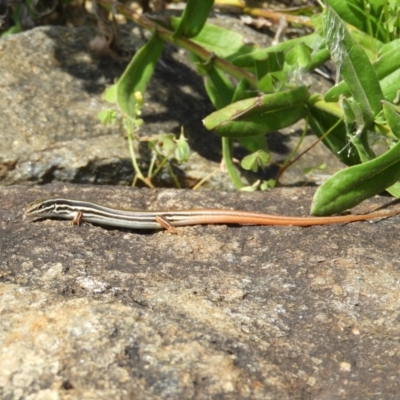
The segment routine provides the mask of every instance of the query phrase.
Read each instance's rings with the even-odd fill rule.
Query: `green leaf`
[[[104,100],[110,103],[117,103],[117,93],[118,85],[117,83],[107,88],[103,94],[103,96],[102,96]]]
[[[281,71],[283,70],[285,58],[284,52],[280,51],[277,51],[273,52],[269,52],[268,55],[267,59],[268,67],[267,72],[271,73]]]
[[[178,163],[182,163],[188,161],[188,160],[190,156],[190,148],[184,135],[183,129],[182,129],[179,137],[176,141],[176,148],[174,153]]]
[[[359,155],[362,162],[366,162],[375,157],[375,155],[372,150],[369,146],[367,138],[367,131],[363,127],[362,117],[360,108],[357,103],[350,99],[343,97],[341,101],[342,108],[344,113],[344,120],[347,132],[347,136],[356,149]]]
[[[20,24],[18,24],[13,26],[12,26],[8,29],[2,33],[0,34],[0,38],[5,38],[8,36],[22,32],[23,30]]]
[[[329,50],[325,48],[317,51],[315,51],[310,55],[311,57],[309,63],[304,67],[304,72],[308,72],[313,70],[324,64],[324,63],[330,59],[330,54]]]
[[[399,198],[400,196],[400,183],[396,182],[395,184],[387,188],[386,187],[386,191],[392,195],[393,196],[397,198]]]
[[[200,1],[196,0],[188,0],[181,19],[179,25],[176,29],[173,35],[174,39],[180,36],[183,36],[187,38],[192,38],[200,33],[205,23],[212,8],[213,4],[213,0],[204,0]]]
[[[233,95],[232,100],[231,102],[235,102],[253,97],[257,94],[256,90],[253,89],[250,85],[248,80],[244,78],[236,85],[235,91]]]
[[[400,177],[400,142],[388,151],[382,155],[368,162],[340,171],[327,180],[323,185],[319,187],[314,196],[311,213],[319,216],[335,214],[355,206],[364,200],[378,194],[395,183]]]
[[[276,181],[274,179],[270,179],[267,181],[262,181],[261,186],[260,184],[260,189],[261,191],[265,191],[276,186]]]
[[[379,51],[379,57],[380,57],[387,52],[390,51],[398,49],[400,46],[400,39],[395,39],[388,43],[383,44]]]
[[[260,136],[255,136],[243,137],[237,138],[237,141],[250,152],[255,152],[261,149],[268,153],[269,150],[268,143],[265,135],[258,135]]]
[[[351,34],[353,39],[361,46],[366,53],[368,57],[371,62],[375,62],[378,57],[378,52],[383,47],[383,43],[375,38],[363,32],[358,30],[352,26],[347,26]]]
[[[215,54],[220,57],[229,60],[243,54],[248,53],[254,49],[254,45],[245,45],[245,39],[242,34],[238,33],[210,24],[206,24],[198,35],[190,40],[193,42],[203,47],[210,52]],[[180,22],[180,18],[172,17],[170,21],[172,26],[176,29]]]
[[[386,120],[393,134],[399,139],[400,139],[400,115],[397,111],[393,105],[386,101],[383,101],[383,109]]]
[[[234,89],[231,82],[222,71],[216,68],[211,68],[207,73],[205,84],[206,91],[211,101],[216,109],[220,109],[229,104],[230,104],[234,91]]]
[[[348,23],[355,26],[360,30],[368,34],[372,37],[376,37],[382,41],[386,41],[387,36],[384,30],[385,29],[381,22],[382,15],[383,1],[381,0],[367,0],[369,1],[361,0],[327,0],[327,4],[332,7],[339,16]]]
[[[285,72],[277,71],[266,74],[263,78],[258,81],[257,86],[258,90],[265,93],[277,92],[283,90],[286,85],[287,87],[287,82],[288,78]]]
[[[348,146],[348,139],[346,133],[346,128],[342,116],[342,111],[337,103],[327,103],[319,98],[313,96],[309,101],[309,124],[313,131],[323,142],[334,155],[346,165],[353,165],[361,163],[357,152],[347,150]]]
[[[175,135],[171,133],[164,133],[157,135],[152,135],[148,140],[149,148],[156,152],[159,155],[168,159],[170,159],[176,149],[176,142]]]
[[[247,169],[245,170],[250,170],[253,172],[257,172],[259,168],[264,168],[265,165],[270,162],[270,154],[262,150],[258,150],[258,151],[247,156],[242,159],[241,164],[242,168]]]
[[[383,79],[382,78],[381,85],[385,100],[398,103],[398,100],[400,88],[400,69],[398,69],[392,73]]]
[[[191,53],[190,58],[200,73],[206,75],[205,86],[207,93],[212,103],[217,110],[231,103],[235,90],[235,88],[224,72],[217,68],[213,64],[212,59],[205,63],[201,59],[195,55]]]
[[[265,76],[266,74],[274,72],[282,71],[284,64],[285,58],[283,52],[270,52],[265,54],[264,58],[260,59],[254,59],[254,65],[253,65],[256,74],[259,79]]]
[[[268,93],[275,92],[275,81],[273,78],[272,74],[267,74],[257,82],[257,87],[260,91],[264,93]]]
[[[400,55],[400,38],[382,47],[377,60],[373,64],[377,77],[380,81],[381,88],[385,99],[392,101],[396,97],[396,93],[400,88],[399,80],[400,60],[399,53]],[[331,102],[338,101],[340,96],[349,96],[351,95],[349,87],[343,80],[340,84],[336,85],[329,90],[328,91],[325,96],[325,100]]]
[[[303,43],[299,43],[290,50],[287,54],[285,60],[287,64],[292,65],[296,65],[302,68],[304,68],[309,64],[311,63],[311,49]]]
[[[260,185],[260,181],[256,181],[250,186],[242,186],[240,189],[241,192],[254,192],[258,190]]]
[[[374,64],[373,63],[377,75],[379,79],[382,79],[394,72],[400,68],[400,59],[399,55],[400,49],[400,39],[393,42],[391,47],[385,47],[381,49],[385,52],[380,53],[379,57]]]
[[[380,102],[383,98],[383,94],[377,77],[375,71],[363,49],[352,38],[345,25],[334,11],[329,6],[325,12],[324,29],[327,45],[331,53],[332,58],[340,70],[341,74],[348,85],[354,99],[360,107],[363,117],[363,123],[366,128],[370,127],[373,123],[374,117],[381,111],[382,107]]]
[[[294,39],[282,42],[274,46],[267,47],[262,49],[255,50],[247,54],[236,57],[232,62],[235,65],[241,67],[254,67],[254,60],[262,60],[266,59],[268,53],[272,53],[273,52],[277,53],[281,52],[286,53],[292,49],[295,46],[302,43],[309,47],[314,51],[319,51],[323,46],[324,40],[318,33],[314,33],[309,35]]]
[[[162,51],[165,43],[155,33],[147,43],[136,53],[120,78],[116,84],[117,100],[120,109],[126,114],[134,118],[136,113],[136,105],[138,101],[136,96],[136,92],[145,93],[147,85],[154,71],[155,66]],[[114,89],[111,89],[111,95]]]
[[[213,131],[216,135],[227,137],[243,137],[260,135],[286,127],[291,125],[307,115],[307,109],[305,105],[309,95],[307,88],[303,86],[294,89],[266,95],[259,97],[239,101],[209,115],[203,121],[206,128]]]
[[[393,33],[400,27],[398,11],[396,14],[391,16],[387,21],[387,28],[390,33]]]
[[[110,110],[103,110],[98,113],[98,117],[103,124],[106,125],[111,125],[115,123],[117,119],[117,114],[115,110]]]

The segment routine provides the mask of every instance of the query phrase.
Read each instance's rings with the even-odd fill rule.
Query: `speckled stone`
[[[221,193],[58,185],[35,188],[5,187],[0,193],[0,398],[65,399],[185,398],[260,399],[367,399],[380,392],[379,398],[395,399],[399,393],[398,368],[400,361],[400,346],[398,338],[400,263],[398,259],[399,216],[380,221],[310,227],[198,226],[179,228],[177,236],[162,232],[140,232],[105,228],[88,224],[73,228],[67,221],[47,220],[30,223],[21,221],[21,208],[36,198],[59,196],[82,199],[122,208],[154,209],[220,207],[255,210],[276,214],[307,215],[313,192],[310,188],[273,190],[267,193]],[[368,212],[388,202],[387,198],[375,197],[357,208],[356,212]]]

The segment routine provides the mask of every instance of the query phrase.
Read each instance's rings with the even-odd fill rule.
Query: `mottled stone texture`
[[[276,227],[199,226],[180,228],[178,236],[162,232],[138,232],[104,228],[88,224],[73,228],[67,221],[47,220],[32,223],[22,222],[20,212],[27,203],[39,197],[60,196],[90,200],[122,208],[161,208],[232,207],[280,214],[307,215],[313,189],[281,189],[266,193],[225,193],[134,190],[125,188],[52,186],[38,188],[12,187],[1,189],[0,197],[0,397],[6,399],[145,399],[149,398],[242,399],[362,399],[371,398],[396,399],[399,392],[398,367],[400,362],[399,323],[400,291],[400,263],[398,259],[399,217],[378,221],[304,228]],[[373,198],[356,211],[366,212],[388,202],[385,198]]]

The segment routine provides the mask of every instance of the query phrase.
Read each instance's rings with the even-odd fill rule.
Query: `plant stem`
[[[233,140],[232,138],[224,137],[222,137],[222,143],[223,159],[229,175],[231,179],[234,184],[236,189],[239,189],[243,187],[240,177],[236,168],[233,162],[232,148]]]
[[[244,78],[247,79],[252,87],[257,88],[257,80],[256,76],[239,67],[234,66],[229,62],[217,56],[190,40],[185,38],[173,38],[173,32],[154,21],[143,15],[133,11],[124,5],[110,0],[96,0],[96,2],[111,12],[117,11],[121,14],[130,19],[142,27],[152,32],[156,31],[161,38],[166,41],[177,45],[196,55],[204,61],[208,60],[212,57],[214,65],[236,79],[240,80]]]
[[[127,132],[128,146],[131,158],[132,163],[135,173],[135,177],[132,185],[133,187],[138,178],[139,179],[151,188],[154,188],[154,186],[149,179],[146,179],[143,175],[137,163],[137,161],[134,149],[133,142],[133,132],[131,131]]]

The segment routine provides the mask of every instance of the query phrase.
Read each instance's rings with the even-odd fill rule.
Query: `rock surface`
[[[278,214],[307,215],[312,195],[312,189],[280,189],[267,193],[226,193],[136,190],[124,188],[51,185],[39,188],[5,187],[0,193],[0,396],[5,399],[142,399],[149,398],[244,399],[335,399],[399,398],[398,366],[400,362],[400,344],[398,339],[400,263],[398,259],[399,217],[378,221],[304,228],[290,227],[183,226],[177,235],[160,232],[139,232],[104,228],[88,224],[73,228],[67,221],[47,220],[30,223],[21,221],[21,208],[36,198],[59,196],[89,200],[121,208],[159,209],[206,207],[232,207]],[[389,202],[384,198],[373,198],[359,207],[358,212],[367,212]]]

